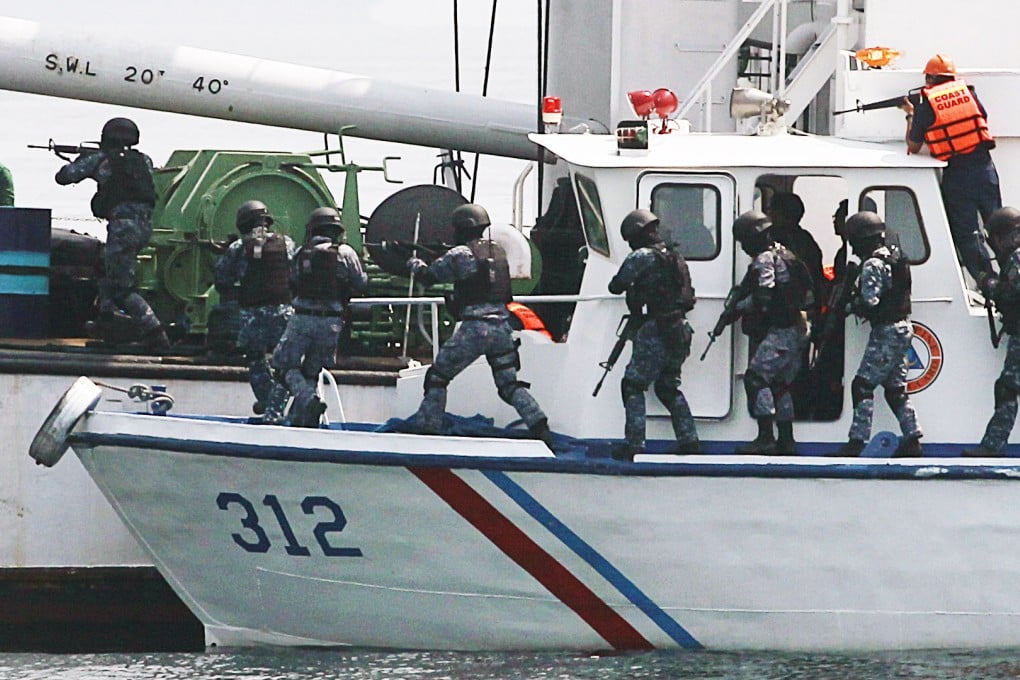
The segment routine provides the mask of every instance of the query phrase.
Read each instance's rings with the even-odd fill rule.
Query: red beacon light
[[[653,95],[651,91],[647,90],[635,90],[627,93],[627,96],[634,112],[637,117],[646,121],[653,111],[654,107]]]
[[[550,96],[543,97],[542,110],[542,119],[546,132],[553,132],[557,130],[562,120],[562,105],[560,97]]]
[[[667,120],[669,116],[677,110],[679,103],[677,96],[672,90],[665,88],[659,88],[652,93],[652,103],[654,114],[661,119],[662,123],[658,133],[662,134],[669,133],[670,129],[667,126]]]

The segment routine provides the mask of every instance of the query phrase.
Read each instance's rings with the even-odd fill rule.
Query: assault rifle
[[[831,290],[827,298],[825,306],[826,312],[822,329],[816,344],[816,350],[811,366],[813,368],[844,322],[847,315],[847,308],[859,293],[857,282],[860,270],[860,264],[853,260],[848,260],[841,278]]]
[[[865,103],[858,101],[854,108],[833,112],[833,115],[840,115],[852,112],[862,112],[897,107],[901,105],[904,98],[908,99],[913,106],[918,106],[921,102],[921,88],[915,88],[908,91],[905,96],[901,95],[881,100]]]
[[[722,334],[726,327],[738,319],[739,315],[736,309],[738,303],[743,300],[752,293],[753,271],[749,270],[742,281],[730,290],[724,302],[722,311],[714,327],[709,333],[709,342],[701,356],[700,361],[704,360],[718,336]]]
[[[599,367],[605,369],[592,394],[593,397],[597,396],[606,378],[614,367],[628,340],[634,337],[644,318],[642,314],[632,312],[622,316],[617,331],[617,340],[613,347],[607,360],[599,363]]]
[[[989,328],[990,340],[993,347],[997,349],[1000,343],[1003,332],[1003,329],[996,327],[996,320],[995,316],[996,312],[994,304],[990,297],[985,296],[985,306]]]
[[[48,150],[52,152],[58,157],[68,162],[72,161],[71,154],[78,155],[86,153],[95,153],[99,151],[100,147],[98,142],[83,142],[76,146],[56,144],[52,138],[51,138],[46,145],[27,145],[28,148]]]

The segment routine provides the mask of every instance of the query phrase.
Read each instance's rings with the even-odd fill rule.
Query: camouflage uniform
[[[160,322],[144,298],[135,291],[135,276],[138,253],[148,245],[152,233],[151,222],[153,204],[145,202],[122,202],[113,206],[105,216],[108,221],[104,258],[105,277],[98,282],[101,314],[115,314],[120,310],[128,315],[143,334],[160,328]],[[63,185],[80,182],[89,178],[95,179],[101,192],[114,175],[106,150],[82,155],[74,161],[63,166],[56,174],[57,183]],[[141,154],[151,175],[152,161],[147,155]]]
[[[317,426],[319,413],[312,412],[318,403],[316,389],[321,369],[336,367],[338,341],[344,324],[344,314],[349,296],[362,294],[367,290],[368,280],[356,251],[345,243],[337,247],[335,276],[341,295],[334,299],[308,297],[302,284],[302,277],[299,267],[302,261],[301,250],[294,258],[293,278],[298,295],[293,301],[294,312],[288,321],[283,335],[272,356],[271,364],[295,399],[290,412],[291,424]],[[302,246],[303,251],[330,244],[332,240],[325,236],[314,236]]]
[[[788,327],[778,327],[767,321],[768,328],[763,338],[757,342],[752,334],[748,372],[752,378],[745,374],[745,388],[748,392],[748,405],[751,416],[757,419],[774,417],[777,422],[792,422],[794,417],[793,403],[789,388],[801,368],[804,350],[808,341],[807,328],[799,310],[785,310],[788,314],[797,316],[798,320]],[[773,244],[755,257],[750,266],[756,282],[755,292],[745,298],[736,308],[743,313],[745,333],[748,329],[748,316],[767,315],[770,310],[763,309],[758,301],[757,291],[774,291],[777,287],[792,285],[792,274],[783,256],[792,257],[788,250],[780,244]],[[773,296],[769,307],[786,304]]]
[[[8,168],[0,163],[0,206],[14,206],[15,199],[14,190],[14,186],[12,176]]]
[[[269,356],[276,348],[294,311],[290,304],[242,306],[240,310],[240,328],[237,339],[237,345],[245,354],[249,371],[249,382],[257,401],[265,410],[265,422],[281,422],[289,395],[286,387],[275,378],[269,362]],[[243,280],[248,269],[244,240],[239,239],[232,242],[225,253],[217,261],[214,271],[215,289],[226,295]],[[284,235],[288,260],[292,262],[297,247],[289,236]]]
[[[447,398],[447,384],[476,359],[484,354],[490,366],[500,398],[515,408],[528,427],[533,429],[546,421],[546,416],[527,388],[528,384],[518,380],[519,359],[509,320],[509,313],[504,302],[482,302],[466,305],[459,315],[460,322],[452,336],[444,342],[426,376],[424,397],[414,417],[418,425],[425,431],[431,433],[441,433]],[[468,245],[457,245],[430,265],[417,258],[409,259],[408,266],[414,274],[432,282],[453,282],[466,280],[476,276],[480,264]]]
[[[987,425],[981,444],[982,449],[1001,454],[1006,446],[1016,420],[1018,407],[1017,396],[1020,391],[1020,325],[1016,310],[1020,304],[1020,248],[1012,252],[1007,261],[1007,266],[992,294],[997,306],[1003,314],[1004,329],[1009,335],[1006,355],[1002,371],[995,384],[995,405],[993,414]]]
[[[646,425],[645,391],[653,381],[655,394],[670,413],[678,451],[699,450],[698,435],[689,406],[681,387],[681,367],[690,352],[692,332],[683,315],[694,305],[694,294],[686,264],[681,258],[684,282],[675,281],[667,268],[676,268],[658,252],[661,247],[652,246],[638,248],[629,254],[609,284],[609,291],[617,295],[627,290],[629,301],[632,295],[644,304],[655,304],[655,298],[665,301],[670,311],[657,317],[651,314],[645,318],[633,339],[632,353],[621,383],[621,389],[625,410],[625,443],[635,451],[645,447]]]
[[[904,438],[920,438],[922,433],[917,423],[915,412],[906,392],[908,361],[907,355],[913,336],[912,323],[907,319],[893,321],[872,319],[869,340],[851,388],[854,399],[854,413],[849,435],[850,440],[866,441],[870,439],[874,405],[873,389],[880,384],[884,389],[886,400],[899,422]],[[893,282],[893,268],[888,259],[891,255],[889,248],[882,246],[863,262],[860,275],[859,294],[855,307],[859,314],[866,316],[879,305],[883,296],[892,294]],[[909,287],[905,294],[909,297]]]

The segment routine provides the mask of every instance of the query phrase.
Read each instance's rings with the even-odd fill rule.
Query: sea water
[[[572,653],[500,653],[388,652],[356,650],[261,649],[240,651],[218,650],[199,653],[153,654],[90,654],[86,655],[0,654],[0,680],[298,680],[340,678],[347,680],[557,679],[636,680],[659,678],[698,679],[826,679],[871,680],[896,678],[937,679],[972,678],[986,680],[1020,677],[1020,654],[1014,651],[983,651],[895,652],[868,654],[804,654],[782,653],[664,652],[610,655],[595,655]]]

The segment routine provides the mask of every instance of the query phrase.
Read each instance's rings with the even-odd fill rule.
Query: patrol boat
[[[991,404],[958,398],[960,384],[991,385],[999,366],[994,350],[970,351],[988,341],[985,311],[963,279],[940,200],[936,161],[864,142],[792,133],[782,123],[782,101],[751,93],[759,121],[754,134],[702,134],[646,122],[636,126],[647,147],[635,149],[630,128],[614,134],[534,134],[530,139],[565,163],[579,201],[589,255],[568,341],[557,344],[528,337],[521,345],[522,379],[529,380],[562,444],[554,454],[537,441],[495,436],[426,436],[387,431],[383,419],[310,430],[250,425],[236,419],[204,415],[133,414],[95,409],[102,391],[84,377],[67,392],[36,440],[36,459],[51,465],[68,444],[170,584],[203,623],[209,645],[339,645],[440,649],[621,649],[682,648],[826,650],[1013,646],[1020,601],[1009,585],[1018,574],[1003,547],[1018,539],[1012,502],[1020,463],[958,458],[962,444],[975,440]],[[690,322],[700,330],[691,355],[700,356],[729,289],[747,265],[734,249],[728,222],[785,181],[818,178],[855,206],[874,201],[914,267],[913,315],[925,368],[912,378],[913,398],[925,432],[923,459],[890,459],[895,436],[876,435],[862,459],[827,458],[845,438],[852,412],[845,378],[836,418],[797,423],[798,457],[731,456],[735,444],[754,436],[741,383],[748,343],[726,330],[703,362],[691,359],[684,365],[684,385],[707,456],[663,455],[666,423],[655,420],[649,450],[627,463],[607,457],[604,444],[622,433],[622,409],[615,393],[591,397],[592,368],[610,349],[624,302],[602,292],[629,250],[615,227],[636,202],[662,215],[692,207],[700,219],[673,227],[708,231],[713,247],[689,259],[699,298]],[[478,362],[451,384],[451,412],[494,414],[498,424],[511,421],[488,384],[487,366]],[[423,368],[402,371],[390,416],[411,414],[421,394]],[[843,370],[850,376],[863,350],[868,328],[849,321]],[[747,93],[737,92],[732,110],[746,111]],[[683,232],[672,234],[678,244],[692,242]],[[937,418],[952,403],[955,418]]]
[[[568,436],[558,457],[536,442],[505,438],[424,437],[373,431],[385,418],[410,414],[420,397],[422,369],[406,370],[371,422],[311,431],[250,426],[236,418],[119,413],[96,407],[101,396],[86,381],[71,389],[44,429],[41,459],[52,463],[68,442],[138,542],[203,624],[209,644],[336,644],[464,649],[644,649],[655,647],[838,649],[1012,645],[1012,568],[1000,547],[1011,538],[1007,492],[1017,469],[998,460],[960,462],[953,454],[979,437],[1002,356],[988,349],[985,311],[955,259],[937,188],[938,163],[891,146],[793,133],[771,115],[785,107],[783,98],[746,90],[734,109],[757,111],[756,134],[687,134],[667,116],[646,129],[648,149],[620,149],[618,135],[535,135],[531,140],[564,162],[583,223],[589,256],[566,343],[548,343],[522,333],[522,379],[530,380],[556,431]],[[636,203],[661,212],[692,210],[711,238],[709,250],[688,253],[699,301],[691,320],[698,332],[692,358],[703,352],[723,298],[746,264],[728,236],[732,217],[779,187],[808,194],[834,209],[842,197],[858,207],[876,202],[914,264],[915,394],[927,458],[910,461],[868,457],[847,462],[823,457],[846,438],[850,398],[843,387],[836,420],[797,423],[800,457],[783,458],[730,457],[733,444],[753,437],[740,383],[747,343],[726,331],[703,361],[685,364],[685,386],[708,454],[700,458],[655,455],[669,435],[664,411],[651,404],[650,453],[624,464],[605,458],[603,443],[622,434],[622,409],[611,390],[589,399],[596,365],[611,349],[623,302],[606,295],[604,286],[628,250],[614,227]],[[455,413],[484,412],[503,425],[512,417],[496,400],[484,366],[474,366],[453,383],[449,407]],[[884,97],[905,91],[918,72],[870,72],[842,53],[836,81]],[[847,324],[843,384],[855,368],[868,329]],[[985,406],[954,399],[963,385],[988,386]],[[869,457],[891,451],[892,438],[876,434]],[[743,513],[718,503],[727,492],[746,500]],[[669,220],[682,244],[692,218]],[[934,420],[951,403],[958,421]],[[876,430],[892,424],[880,407]],[[640,123],[619,137],[642,137]],[[845,87],[836,104],[853,104]],[[225,568],[210,574],[212,558]]]

